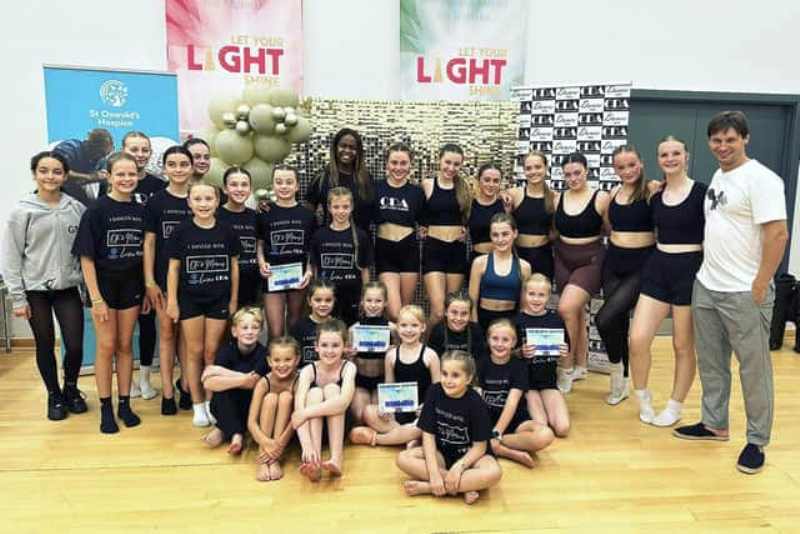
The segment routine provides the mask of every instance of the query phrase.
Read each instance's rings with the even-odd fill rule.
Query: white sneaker
[[[585,380],[588,375],[588,371],[586,367],[574,366],[572,374],[572,380],[574,381]]]
[[[130,398],[138,398],[142,396],[142,392],[141,391],[138,383],[134,380],[132,380],[130,388]]]
[[[211,424],[208,418],[208,415],[203,404],[195,404],[193,407],[194,413],[192,421],[193,426],[200,427],[207,427]]]
[[[681,413],[676,413],[669,409],[665,409],[652,419],[652,423],[654,426],[663,427],[668,427],[673,425],[680,421],[681,417]]]
[[[652,406],[652,396],[648,389],[641,392],[638,389],[636,392],[639,403],[639,417],[642,422],[648,424],[652,423],[655,417],[655,412]]]
[[[610,392],[606,400],[609,405],[617,405],[627,398],[628,398],[629,394],[628,379],[624,377],[622,372],[617,373],[612,371],[610,378]]]
[[[141,397],[145,400],[149,400],[154,398],[158,395],[158,391],[148,382],[143,382],[139,384],[139,388],[141,392]]]
[[[572,389],[573,377],[573,372],[560,369],[558,370],[557,385],[558,389],[564,394],[570,393]]]

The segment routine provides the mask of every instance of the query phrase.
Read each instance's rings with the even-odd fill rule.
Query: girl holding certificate
[[[356,369],[354,364],[344,359],[345,350],[348,345],[347,326],[341,320],[333,320],[318,326],[316,348],[319,359],[303,368],[299,377],[295,396],[294,411],[291,417],[292,426],[297,432],[302,450],[300,472],[313,482],[318,482],[321,478],[323,470],[336,477],[342,474],[345,415],[354,395]],[[322,462],[322,436],[323,424],[326,424],[331,458]]]
[[[497,484],[502,476],[502,471],[487,444],[492,436],[492,426],[488,409],[481,397],[471,386],[476,374],[475,362],[470,355],[462,351],[450,351],[442,357],[442,381],[429,388],[418,424],[422,432],[422,445],[400,452],[396,462],[400,470],[412,478],[403,483],[407,496],[432,494],[438,497],[461,494],[466,504],[472,504],[479,499],[479,491],[487,489]]]
[[[523,307],[516,319],[518,345],[521,349],[521,354],[527,362],[529,389],[526,394],[528,411],[536,423],[548,424],[557,437],[566,437],[570,429],[570,421],[568,409],[563,395],[557,386],[557,367],[559,359],[564,357],[568,350],[567,344],[563,343],[559,346],[557,354],[547,353],[537,349],[535,340],[528,337],[529,329],[544,329],[564,335],[565,329],[563,321],[554,310],[548,310],[546,306],[550,298],[552,283],[547,277],[539,273],[534,273],[524,284]]]
[[[529,414],[524,397],[529,388],[527,364],[512,354],[517,343],[517,334],[514,326],[508,319],[500,319],[493,322],[487,331],[490,354],[490,358],[479,363],[477,368],[482,397],[488,406],[493,425],[492,438],[490,445],[495,454],[522,464],[530,468],[535,467],[531,454],[550,445],[555,438],[553,433],[546,423],[534,422]]]
[[[301,317],[303,311],[304,293],[303,287],[311,280],[311,273],[307,268],[311,239],[316,228],[316,222],[313,212],[298,203],[296,197],[299,190],[299,181],[296,169],[283,165],[277,165],[274,171],[273,180],[273,191],[276,197],[275,202],[270,205],[270,209],[259,216],[257,234],[257,259],[261,275],[266,279],[263,284],[264,300],[270,337],[283,336],[287,326],[291,328]],[[303,278],[299,284],[269,284],[273,266],[282,266],[285,271],[292,266],[296,269],[299,264]]]
[[[240,241],[229,226],[216,220],[215,213],[220,198],[217,187],[199,182],[189,186],[189,204],[194,217],[183,222],[173,231],[169,241],[170,255],[168,278],[167,315],[175,322],[180,321],[187,344],[188,376],[193,405],[193,424],[202,428],[215,422],[210,413],[210,391],[205,392],[200,379],[204,366],[213,364],[216,353],[224,334],[229,316],[236,312],[239,280],[238,258],[241,253]]]
[[[407,305],[402,308],[398,317],[397,329],[401,344],[385,353],[385,383],[416,383],[417,401],[424,398],[431,384],[439,383],[440,373],[439,358],[433,350],[422,342],[422,336],[426,327],[424,311],[419,306]],[[355,427],[349,435],[352,443],[371,445],[404,445],[420,438],[422,432],[416,427],[417,413],[398,412],[394,413],[383,413],[378,405],[372,404],[364,408],[363,417],[367,426]]]

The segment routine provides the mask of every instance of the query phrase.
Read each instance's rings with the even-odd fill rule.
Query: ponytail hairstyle
[[[180,145],[173,145],[164,151],[162,158],[162,165],[166,166],[167,159],[170,155],[177,154],[181,154],[187,157],[192,165],[194,164],[194,159],[190,151],[184,147]]]
[[[65,181],[69,173],[70,169],[68,160],[61,153],[50,150],[46,151],[42,151],[35,154],[30,161],[30,170],[35,177],[36,170],[42,159],[47,158],[55,159],[57,161],[61,164],[63,170]]]
[[[270,339],[268,345],[267,357],[268,363],[271,359],[271,354],[276,347],[289,347],[295,355],[295,360],[300,361],[300,353],[301,349],[299,343],[292,336],[278,336],[280,337]]]
[[[502,212],[494,214],[490,220],[490,232],[491,230],[491,226],[495,224],[508,224],[514,231],[518,230],[517,224],[513,216],[505,212]],[[518,271],[519,281],[522,282],[522,276],[521,263],[515,246],[512,242],[512,255]]]
[[[656,146],[658,152],[658,148],[662,143],[670,141],[679,143],[683,146],[687,159],[689,156],[690,152],[689,152],[687,143],[683,140],[673,135],[667,135],[658,141]],[[662,181],[661,189],[663,189],[666,184],[666,176],[662,175],[663,180]]]
[[[385,302],[388,301],[388,288],[382,281],[378,280],[374,280],[368,282],[363,285],[361,295],[361,302],[365,297],[368,290],[377,289],[381,291]],[[384,306],[384,312],[383,317],[385,318],[386,309]]]
[[[142,132],[133,130],[126,133],[123,138],[121,145],[123,150],[124,150],[127,140],[133,138],[142,138],[146,140],[152,151],[152,144],[149,136]]]
[[[343,342],[343,346],[346,347],[349,343],[349,336],[348,329],[345,323],[339,319],[334,318],[321,324],[317,325],[315,341],[318,343],[323,333],[330,332],[339,334]]]
[[[476,183],[476,187],[480,188],[480,180],[484,172],[488,170],[496,170],[500,174],[501,178],[501,189],[503,184],[502,171],[498,165],[491,161],[481,165],[478,169],[477,174]]]
[[[515,347],[517,343],[517,331],[515,325],[507,318],[500,318],[492,321],[489,325],[486,331],[487,339],[491,331],[498,328],[508,328],[513,333],[515,341],[514,343]],[[512,348],[512,355],[514,351],[515,352]]]
[[[410,166],[409,169],[409,174],[406,178],[407,181],[410,181],[411,170],[411,165],[414,161],[414,154],[412,150],[409,145],[403,142],[396,142],[388,147],[386,154],[386,159],[387,163],[392,154],[396,152],[401,152],[407,154],[409,161]],[[388,172],[387,174],[387,181],[388,179]]]
[[[454,185],[456,197],[460,212],[462,223],[466,225],[469,219],[471,210],[473,197],[471,189],[469,185],[459,173],[454,177]],[[463,163],[464,155],[464,151],[458,144],[450,143],[446,143],[441,148],[439,152],[439,160],[448,152],[460,155]]]
[[[473,301],[467,292],[462,290],[456,292],[452,292],[447,295],[445,301],[445,315],[447,310],[454,302],[462,302],[467,304],[468,308],[468,313],[471,313],[473,305]],[[467,352],[471,354],[472,352],[472,338],[469,320],[465,329],[465,333],[467,336]],[[449,327],[447,324],[447,318],[445,317],[444,322],[444,341],[445,349],[447,349],[449,342]]]
[[[476,364],[472,355],[468,352],[461,350],[448,350],[443,353],[441,360],[442,367],[446,361],[456,361],[461,363],[463,370],[468,377],[468,384],[473,387],[477,385],[477,379]]]
[[[374,187],[366,165],[362,138],[356,130],[349,128],[343,128],[334,135],[330,149],[330,161],[328,167],[328,172],[331,188],[335,188],[340,187],[339,176],[337,148],[340,141],[344,136],[349,135],[354,138],[356,146],[356,153],[353,164],[354,172],[354,179],[360,200],[365,201],[371,201],[374,196]],[[319,181],[319,186],[321,191],[323,181]]]
[[[335,304],[336,298],[336,285],[326,279],[318,278],[314,278],[307,287],[305,299],[305,314],[308,315],[311,313],[311,309],[310,302],[317,290],[321,289],[328,290],[332,293]]]
[[[554,198],[555,196],[548,183],[550,177],[548,172],[543,182],[543,194],[545,210],[546,214],[553,214],[555,210]],[[532,157],[539,157],[547,170],[548,164],[548,160],[545,153],[537,150],[532,150],[523,158],[523,167],[525,162]],[[527,188],[527,182],[526,184],[526,190]],[[525,194],[523,194],[523,200]]]
[[[247,176],[252,188],[252,175],[248,170],[243,167],[237,166],[232,166],[227,169],[223,175],[223,186],[226,187],[229,176],[236,174],[241,174]]]
[[[106,163],[106,170],[110,175],[115,164],[121,161],[128,161],[132,162],[136,165],[137,163],[135,158],[129,154],[125,152],[120,151],[112,154],[107,158]],[[110,189],[110,183],[109,185],[109,191]]]
[[[649,201],[648,181],[645,172],[644,162],[637,148],[631,144],[626,144],[618,147],[612,152],[612,162],[616,157],[617,155],[629,153],[635,155],[640,164],[641,170],[635,186],[634,191],[630,198],[629,202],[632,203],[636,202],[640,200],[645,200]]]
[[[352,192],[348,188],[339,186],[331,189],[328,194],[328,211],[330,212],[331,203],[333,198],[344,197],[349,198],[351,204],[350,225],[353,243],[353,264],[359,268],[367,267],[359,264],[359,245],[357,229],[354,220],[353,213],[355,206]]]

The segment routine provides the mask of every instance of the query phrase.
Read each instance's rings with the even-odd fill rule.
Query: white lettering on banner
[[[562,87],[556,89],[556,99],[561,100],[572,100],[580,98],[580,87]]]
[[[581,100],[579,108],[581,112],[588,113],[598,113],[604,111],[604,99],[589,99],[587,100]]]
[[[607,126],[625,126],[628,124],[629,116],[629,111],[606,111],[603,115],[603,124]]]

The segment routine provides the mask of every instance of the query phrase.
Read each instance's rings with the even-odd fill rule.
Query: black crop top
[[[653,231],[654,227],[652,205],[644,199],[640,199],[634,202],[627,204],[620,204],[616,202],[616,194],[611,201],[609,207],[609,219],[612,230],[624,232],[638,232]]]
[[[593,237],[601,234],[603,222],[602,218],[597,212],[595,205],[595,201],[599,190],[595,190],[587,206],[578,215],[568,215],[564,210],[563,205],[563,201],[566,191],[561,194],[555,214],[555,226],[560,235],[571,238],[578,238]]]
[[[468,223],[470,237],[473,245],[480,243],[486,243],[491,241],[490,234],[490,226],[492,217],[496,214],[505,212],[503,202],[499,197],[495,202],[487,206],[478,202],[477,199],[473,200]]]
[[[424,219],[425,225],[460,226],[463,224],[461,211],[456,196],[455,184],[451,190],[443,189],[438,186],[438,177],[433,177],[433,189],[430,198],[426,200]]]
[[[707,185],[695,181],[689,194],[683,202],[674,206],[664,204],[662,200],[662,192],[660,191],[654,195],[651,201],[653,218],[657,232],[657,241],[662,244],[703,244],[705,218],[704,211],[704,200],[707,189]]]
[[[519,233],[529,235],[548,235],[552,226],[553,214],[546,211],[544,197],[538,198],[528,196],[525,190],[523,199],[519,206],[514,210],[513,215],[517,223]]]
[[[425,205],[425,194],[419,186],[409,183],[399,187],[393,187],[386,181],[380,181],[376,186],[375,206],[374,208],[376,224],[391,223],[410,228],[414,228]]]

